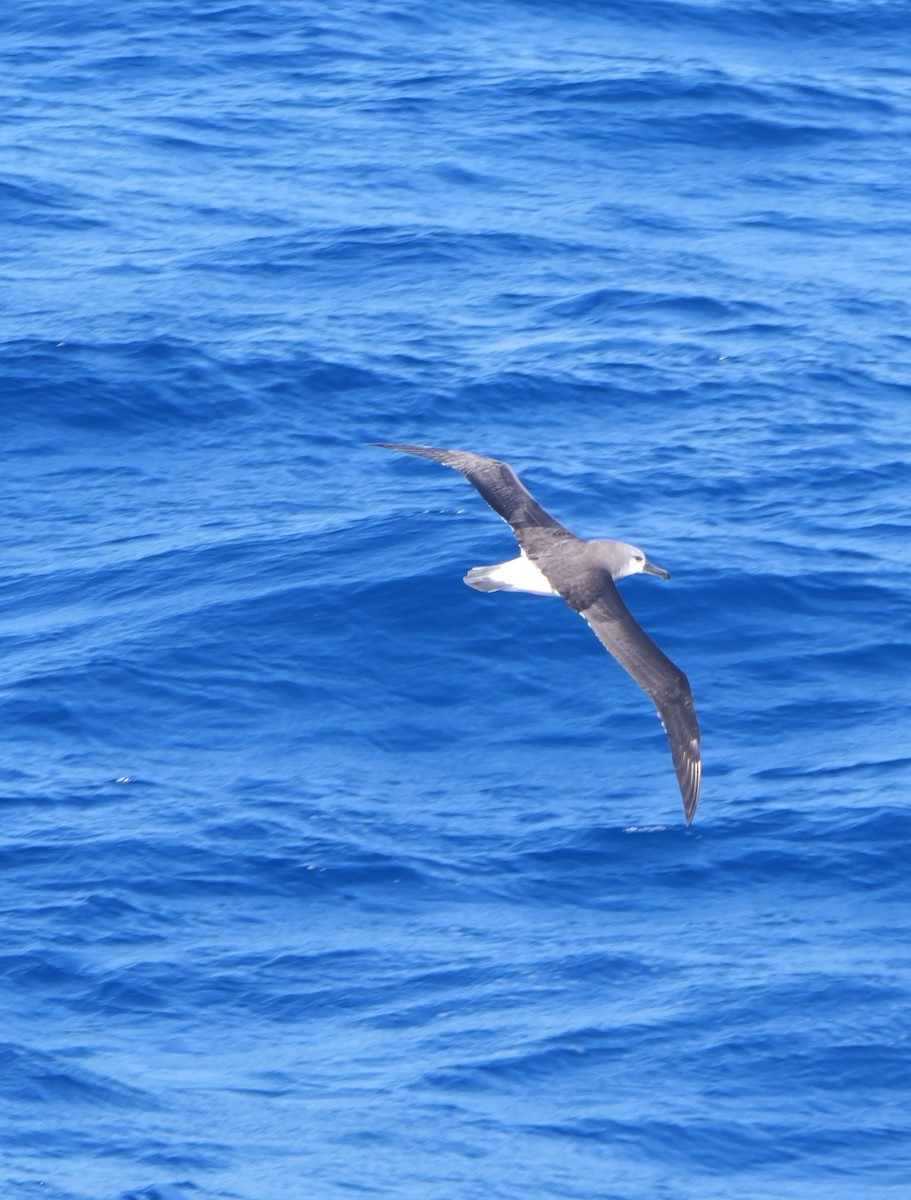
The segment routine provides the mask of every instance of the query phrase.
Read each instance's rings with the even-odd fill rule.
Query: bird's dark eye
[[[644,557],[642,555],[638,554],[636,555],[635,556],[635,560],[640,562],[644,561]]]

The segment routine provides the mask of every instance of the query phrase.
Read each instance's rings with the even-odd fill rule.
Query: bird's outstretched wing
[[[495,459],[467,452],[408,444],[378,442],[373,445],[426,458],[461,472],[477,490],[483,498],[513,529],[518,541],[523,545],[523,534],[538,530],[574,536],[539,504],[521,482],[512,468],[507,464]]]
[[[654,702],[668,738],[675,770],[683,801],[687,825],[691,823],[697,806],[701,780],[700,734],[693,698],[688,679],[648,636],[629,611],[610,576],[605,571],[601,595],[581,613],[603,645],[647,693]]]

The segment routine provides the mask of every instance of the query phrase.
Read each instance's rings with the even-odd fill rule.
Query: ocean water
[[[16,1200],[529,1200],[898,1200],[911,1194],[911,746],[909,742],[911,429],[911,25],[906,4],[880,0],[518,0],[297,2],[17,0],[0,13],[0,277],[2,840],[0,844],[0,1195]],[[527,595],[481,595],[462,586],[465,569],[515,554],[509,531],[458,474],[367,446],[376,439],[413,441],[491,453],[512,463],[546,506],[578,533],[632,539],[674,575],[622,585],[635,616],[691,679],[703,732],[704,784],[695,824],[687,831],[664,737],[651,705],[564,604]]]

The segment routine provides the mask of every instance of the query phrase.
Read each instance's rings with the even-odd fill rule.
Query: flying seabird
[[[670,572],[650,562],[641,549],[612,539],[581,539],[561,524],[536,501],[507,463],[473,453],[408,444],[379,442],[372,445],[426,458],[461,472],[487,502],[511,527],[522,551],[518,558],[496,565],[470,568],[463,582],[480,591],[520,591],[559,596],[584,618],[603,645],[653,700],[667,735],[688,825],[693,821],[701,782],[700,735],[691,689],[686,675],[672,663],[639,626],[619,594],[615,581],[640,572],[669,580]]]

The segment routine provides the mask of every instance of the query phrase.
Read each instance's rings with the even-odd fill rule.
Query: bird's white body
[[[543,573],[523,552],[519,557],[493,566],[472,568],[465,577],[465,582],[478,590],[487,591],[496,591],[500,590],[559,596]]]

